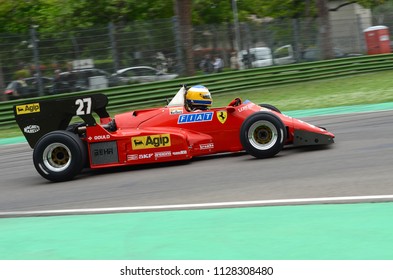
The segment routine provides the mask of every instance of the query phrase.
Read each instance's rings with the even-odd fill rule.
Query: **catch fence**
[[[185,56],[183,52],[181,38],[178,22],[175,18],[128,23],[121,26],[109,23],[102,26],[97,26],[93,28],[47,34],[41,34],[39,28],[32,28],[28,34],[0,34],[0,90],[4,89],[10,81],[16,79],[18,75],[31,76],[37,75],[53,77],[55,70],[66,71],[71,70],[77,61],[91,60],[94,67],[104,70],[110,74],[121,68],[144,65],[151,66],[167,72],[173,72],[183,75],[186,65]],[[300,19],[283,19],[243,22],[239,24],[240,34],[240,49],[247,49],[257,47],[268,47],[273,50],[285,45],[293,46],[296,63],[304,60],[302,55],[307,48],[320,48],[319,22],[317,18],[302,18]],[[236,47],[235,36],[235,29],[232,22],[222,24],[193,26],[193,64],[199,72],[199,63],[206,54],[221,56],[227,69],[231,66],[230,60]],[[332,38],[334,47],[339,49],[346,53],[365,53],[365,46],[363,30],[374,23],[381,24],[373,19],[353,18],[332,20]],[[392,29],[393,24],[381,22]]]

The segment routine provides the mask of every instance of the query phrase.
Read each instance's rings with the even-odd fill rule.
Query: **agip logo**
[[[132,146],[132,150],[147,149],[154,148],[167,147],[171,146],[170,135],[168,134],[158,134],[156,135],[140,136],[131,138]]]
[[[16,114],[19,115],[32,113],[36,113],[40,112],[40,104],[38,103],[31,103],[33,104],[28,104],[16,106]]]

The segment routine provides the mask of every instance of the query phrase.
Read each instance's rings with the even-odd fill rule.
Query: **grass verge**
[[[214,106],[221,106],[227,104],[229,99],[239,96],[243,99],[248,99],[256,103],[269,103],[277,107],[282,111],[323,108],[352,105],[373,104],[393,101],[393,71],[385,71],[368,74],[345,77],[333,79],[312,81],[273,87],[259,88],[254,90],[235,93],[231,93],[215,98],[213,92]]]

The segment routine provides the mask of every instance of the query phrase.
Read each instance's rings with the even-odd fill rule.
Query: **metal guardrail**
[[[393,54],[383,54],[381,55],[363,56],[330,60],[286,65],[227,72],[222,73],[198,76],[175,79],[175,80],[109,88],[91,91],[80,92],[28,99],[33,103],[39,100],[62,98],[69,96],[79,96],[99,92],[106,94],[109,100],[108,110],[122,110],[140,107],[152,106],[165,103],[166,99],[173,97],[181,84],[186,84],[190,85],[201,84],[206,85],[214,95],[250,89],[321,79],[339,77],[393,69]],[[7,101],[0,103],[0,128],[16,125],[13,114],[12,106],[27,102],[23,100]]]

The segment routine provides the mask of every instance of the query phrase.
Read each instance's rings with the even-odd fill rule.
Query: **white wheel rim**
[[[63,171],[67,169],[71,163],[71,159],[72,159],[71,153],[68,147],[65,145],[61,143],[52,143],[46,147],[43,153],[43,163],[45,167],[54,172],[59,172]]]
[[[278,133],[277,129],[271,122],[263,120],[256,122],[252,124],[248,131],[248,135],[249,143],[255,148],[259,150],[267,150],[273,147],[278,140]]]

